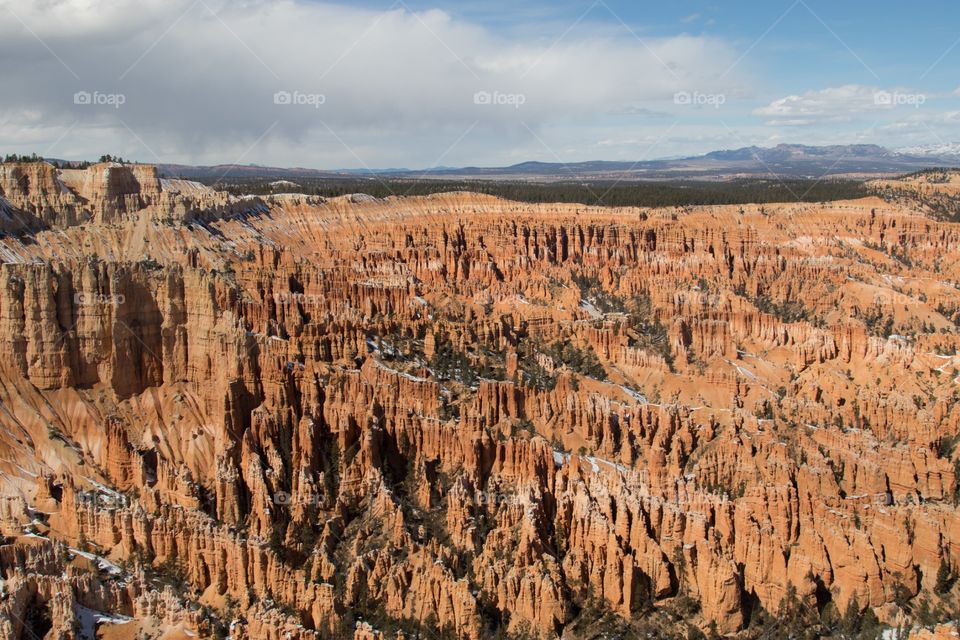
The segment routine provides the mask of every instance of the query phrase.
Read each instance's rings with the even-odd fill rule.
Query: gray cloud
[[[584,137],[581,129],[610,126],[604,119],[618,112],[656,113],[674,110],[674,92],[735,93],[745,80],[731,73],[721,85],[716,79],[738,56],[722,39],[685,36],[639,41],[625,29],[619,38],[575,28],[558,42],[507,39],[440,11],[413,13],[403,10],[376,12],[334,4],[257,0],[221,4],[211,0],[52,0],[27,2],[0,0],[0,14],[14,12],[0,22],[0,80],[5,88],[0,100],[0,134],[20,151],[40,151],[53,144],[50,155],[91,157],[103,152],[118,152],[145,160],[216,161],[252,161],[334,167],[496,162],[522,151],[551,155],[529,132],[550,130],[540,139],[566,153],[568,140]],[[91,94],[90,104],[75,104],[76,92]]]

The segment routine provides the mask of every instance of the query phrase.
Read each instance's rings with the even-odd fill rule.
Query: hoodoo
[[[0,244],[0,636],[61,638],[94,627],[99,638],[391,639],[403,637],[492,638],[684,637],[694,632],[782,638],[813,625],[901,625],[926,611],[956,611],[960,558],[960,329],[960,224],[937,220],[929,192],[908,181],[884,181],[887,196],[835,202],[645,209],[522,203],[466,192],[417,197],[232,196],[185,180],[162,180],[152,166],[109,163],[63,170],[38,162],[0,164],[3,234]],[[910,637],[950,637],[951,627],[932,627]]]

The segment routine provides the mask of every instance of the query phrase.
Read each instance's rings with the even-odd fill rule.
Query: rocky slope
[[[520,204],[464,192],[416,198],[234,198],[185,181],[160,181],[150,166],[102,165],[71,172],[33,163],[0,165],[0,342],[0,636],[14,638],[131,637],[332,638],[489,638],[696,637],[700,633],[745,637],[871,633],[879,625],[915,625],[916,637],[948,636],[957,613],[956,575],[960,565],[960,446],[960,226],[878,198],[836,203],[651,210]]]

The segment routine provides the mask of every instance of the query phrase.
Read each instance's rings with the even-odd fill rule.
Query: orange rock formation
[[[916,623],[915,637],[950,637],[948,626],[921,628],[920,607],[942,622],[957,609],[953,585],[960,560],[957,461],[960,456],[960,227],[875,198],[849,202],[660,210],[522,204],[465,192],[413,198],[234,197],[185,181],[160,180],[152,166],[102,165],[60,172],[44,163],[0,164],[0,409],[0,637],[69,638],[89,630],[155,637],[178,632],[237,638],[395,638],[423,630],[469,640],[492,637],[581,638],[603,629],[684,637],[690,628],[749,637],[770,617],[826,620],[868,611],[889,625]]]

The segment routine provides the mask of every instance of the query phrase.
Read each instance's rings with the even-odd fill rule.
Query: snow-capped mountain
[[[900,155],[923,156],[946,157],[960,157],[960,143],[956,142],[944,142],[939,143],[901,148],[896,150]]]

